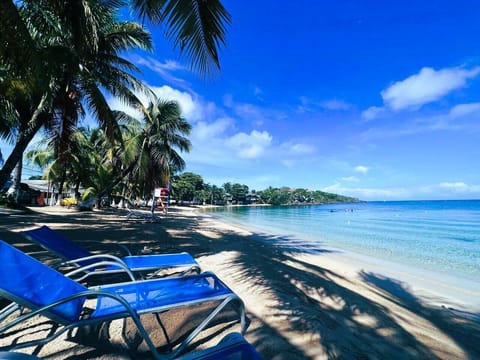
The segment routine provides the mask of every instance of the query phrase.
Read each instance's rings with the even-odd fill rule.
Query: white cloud
[[[373,106],[363,111],[361,117],[366,120],[371,120],[375,119],[389,111],[398,111],[408,109],[416,109],[428,103],[434,102],[439,100],[450,93],[466,86],[468,80],[473,78],[480,74],[480,67],[476,67],[468,70],[460,67],[440,69],[439,71],[429,67],[423,67],[418,74],[412,75],[405,79],[394,83],[389,87],[380,92],[385,106],[379,107]],[[461,116],[465,113],[478,110],[474,104],[466,104],[456,109],[452,109],[452,116]]]
[[[472,192],[476,192],[480,191],[480,186],[473,185],[469,185],[463,182],[443,182],[438,185],[439,189],[444,189],[453,193],[461,193]]]
[[[159,87],[149,85],[149,87],[159,99],[166,100],[173,100],[178,102],[182,112],[182,116],[186,118],[190,122],[194,122],[205,118],[207,113],[214,111],[212,108],[213,104],[207,104],[201,101],[198,97],[187,92],[178,90],[166,85]],[[110,98],[108,102],[112,109],[123,111],[132,116],[137,117],[142,117],[141,112],[132,108],[115,98]],[[147,106],[151,100],[147,95],[140,93],[137,96],[144,106]]]
[[[411,193],[407,189],[399,188],[351,188],[343,186],[337,183],[327,186],[321,189],[323,191],[333,193],[340,194],[357,198],[361,200],[403,200],[411,198]]]
[[[231,137],[227,141],[227,145],[228,145],[236,150],[239,157],[241,158],[252,159],[261,156],[270,145],[272,140],[272,136],[268,132],[264,131],[260,132],[256,130],[252,130],[250,134],[243,133],[238,133]]]
[[[350,177],[342,177],[342,180],[346,182],[359,182],[359,179],[357,177],[353,176],[348,176]]]
[[[381,92],[381,95],[386,106],[394,110],[400,110],[413,107],[417,107],[438,100],[453,91],[465,86],[467,80],[477,76],[480,72],[480,66],[469,70],[461,68],[448,68],[437,71],[428,67],[423,67],[419,73],[397,82]]]
[[[287,153],[297,155],[311,154],[315,152],[315,147],[311,145],[307,144],[297,143],[293,144],[289,143],[291,144],[285,144],[285,145],[287,149]]]
[[[364,118],[366,120],[372,120],[376,118],[386,111],[386,109],[382,107],[379,107],[373,106],[362,112],[362,118]]]
[[[360,165],[358,166],[357,166],[353,169],[357,172],[364,174],[368,173],[369,169],[369,168],[365,166]]]
[[[150,87],[152,90],[159,99],[170,100],[174,100],[178,102],[180,106],[182,111],[182,115],[189,121],[197,121],[202,119],[204,111],[202,104],[189,93],[175,89],[167,85],[159,87],[151,86]]]
[[[473,184],[469,184],[462,181],[456,181],[448,182],[448,181],[437,184],[425,186],[420,189],[425,194],[430,198],[447,199],[475,199],[480,197],[480,185]]]
[[[360,187],[352,187],[344,186],[338,183],[333,184],[325,187],[320,190],[358,198],[362,200],[405,200],[410,199],[414,200],[427,199],[470,199],[479,198],[480,194],[480,185],[476,185],[468,184],[459,180],[458,182],[444,182],[439,184],[429,185],[421,187],[406,188]]]
[[[459,104],[452,108],[449,114],[452,118],[455,118],[473,114],[478,113],[480,113],[480,103],[470,103],[466,104]]]
[[[218,136],[223,134],[233,123],[233,120],[229,118],[221,118],[212,122],[199,121],[193,128],[192,131],[192,136],[199,140],[207,140],[209,141]]]

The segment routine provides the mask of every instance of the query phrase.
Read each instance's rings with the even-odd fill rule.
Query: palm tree
[[[122,5],[121,1],[100,2],[96,0],[55,2],[47,0],[2,1],[0,16],[0,77],[6,77],[8,81],[2,81],[0,87],[0,136],[12,136],[11,128],[18,130],[15,147],[0,171],[0,186],[5,183],[14,166],[22,159],[22,155],[29,142],[43,125],[52,123],[53,118],[61,117],[62,130],[58,156],[62,156],[62,148],[68,135],[69,126],[76,123],[82,102],[92,109],[110,138],[119,134],[114,118],[103,97],[100,85],[116,96],[121,96],[129,103],[138,103],[132,92],[125,90],[142,86],[125,70],[135,70],[133,65],[117,57],[118,51],[126,50],[140,46],[149,47],[146,31],[130,22],[130,35],[136,31],[136,36],[115,36],[125,34],[113,31],[117,25],[113,13]],[[219,67],[218,48],[225,43],[226,25],[230,23],[230,16],[219,0],[134,0],[131,4],[142,20],[147,19],[153,23],[165,25],[166,35],[180,52],[190,58],[192,67],[207,76]],[[107,55],[107,59],[97,62],[99,55]]]
[[[148,33],[137,24],[129,22],[117,22],[112,4],[104,6],[98,1],[84,2],[64,2],[65,7],[59,8],[51,7],[47,12],[42,6],[53,5],[48,0],[42,1],[25,2],[19,12],[33,35],[39,53],[47,65],[43,66],[48,76],[41,75],[49,86],[33,84],[26,93],[19,92],[3,97],[3,102],[12,105],[17,115],[18,137],[13,151],[0,172],[0,184],[5,182],[14,165],[19,162],[26,147],[35,134],[44,125],[57,140],[55,149],[61,172],[65,174],[65,156],[70,152],[68,140],[72,135],[80,115],[84,113],[84,104],[98,120],[110,139],[120,138],[120,133],[112,112],[107,103],[104,93],[109,92],[130,105],[141,106],[135,95],[135,90],[147,92],[147,88],[130,73],[138,70],[133,64],[120,57],[119,53],[136,48],[151,50],[151,39]],[[30,103],[30,93],[39,93],[44,94]],[[19,68],[17,77],[22,79],[23,69]],[[90,5],[95,5],[95,11],[86,8]],[[81,9],[77,8],[80,3],[86,6]],[[89,14],[81,17],[77,14],[80,9],[80,14]],[[16,78],[11,76],[13,84]]]
[[[133,180],[141,186],[143,196],[149,196],[156,185],[161,185],[166,186],[170,179],[171,169],[181,170],[185,167],[185,163],[178,151],[187,152],[191,150],[191,142],[184,136],[189,134],[191,130],[191,126],[181,115],[181,111],[178,103],[174,101],[156,100],[155,102],[151,102],[147,108],[142,123],[142,127],[138,133],[130,138],[125,147],[126,153],[130,153],[130,161],[129,172]]]
[[[165,26],[166,30],[165,34],[167,38],[173,41],[174,46],[191,60],[191,67],[204,75],[210,75],[220,68],[219,53],[219,48],[225,45],[226,39],[226,28],[231,22],[231,16],[219,0],[132,0],[131,5],[142,22],[146,18],[153,24],[161,24]]]

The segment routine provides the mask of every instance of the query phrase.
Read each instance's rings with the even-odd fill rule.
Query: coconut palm
[[[142,123],[142,127],[139,132],[128,140],[125,145],[125,153],[129,155],[130,162],[128,167],[131,178],[141,187],[143,196],[150,195],[156,185],[167,186],[172,168],[180,171],[185,168],[185,163],[179,152],[188,152],[191,148],[191,142],[184,136],[189,134],[191,130],[191,126],[181,115],[181,109],[176,101],[157,100],[150,103],[146,110]]]
[[[148,19],[151,23],[164,25],[166,30],[165,34],[167,38],[173,41],[174,46],[190,59],[192,68],[198,71],[203,75],[210,75],[220,68],[219,53],[219,48],[225,45],[226,39],[226,27],[231,23],[231,16],[219,0],[132,0],[131,5],[141,20]]]
[[[0,15],[0,77],[7,77],[7,81],[2,81],[0,87],[0,136],[15,138],[15,148],[0,170],[0,185],[4,184],[13,168],[21,159],[26,146],[42,126],[49,123],[61,113],[62,121],[68,125],[76,122],[82,101],[92,108],[94,114],[105,128],[109,137],[118,134],[118,129],[98,85],[105,86],[105,79],[114,76],[124,86],[135,87],[141,85],[123,69],[133,70],[133,65],[116,56],[118,51],[145,45],[147,34],[139,27],[130,22],[129,27],[138,34],[133,37],[115,37],[116,31],[110,32],[110,52],[102,53],[105,38],[104,20],[114,29],[115,23],[113,13],[123,5],[122,1],[75,0],[60,2],[48,0],[3,0]],[[166,35],[180,52],[190,58],[192,67],[204,75],[210,75],[219,65],[218,49],[225,43],[226,25],[230,24],[230,16],[219,0],[132,0],[131,4],[142,20],[146,19],[155,24],[164,24]],[[112,84],[104,88],[116,96],[123,96],[128,103],[137,102],[132,92],[121,91]],[[116,57],[104,68],[96,62],[99,54]],[[67,126],[62,128],[62,137],[68,137],[63,130],[69,130]],[[61,148],[65,142],[59,143],[59,157],[63,152]],[[112,62],[117,66],[112,69]]]
[[[19,12],[30,37],[35,40],[38,54],[45,62],[41,68],[43,81],[31,82],[25,87],[28,91],[14,93],[3,97],[4,103],[12,104],[17,118],[15,123],[18,130],[18,137],[13,151],[0,172],[0,183],[5,182],[14,165],[20,161],[24,150],[37,131],[43,126],[49,131],[55,144],[55,150],[60,172],[64,177],[66,159],[71,150],[69,142],[79,118],[84,112],[83,105],[96,118],[110,139],[120,139],[120,133],[114,116],[106,101],[105,93],[109,93],[134,106],[141,106],[134,93],[149,90],[131,73],[139,70],[132,64],[118,55],[132,49],[142,48],[151,51],[151,39],[148,33],[137,24],[130,22],[118,22],[115,17],[119,2],[77,1],[55,3],[44,1],[22,1]],[[17,79],[23,79],[23,69],[20,65],[12,77],[12,83]],[[31,101],[30,93],[44,94]]]

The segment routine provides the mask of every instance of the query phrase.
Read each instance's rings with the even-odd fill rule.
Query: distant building
[[[34,205],[48,205],[52,204],[55,205],[59,195],[58,190],[58,186],[54,183],[50,182],[46,180],[22,180],[21,186],[22,186],[21,190],[30,193],[29,198],[25,197],[22,203]],[[73,190],[65,189],[62,195],[62,198],[75,197]]]
[[[245,198],[245,203],[248,204],[256,204],[260,202],[260,199],[258,195],[253,193],[249,193],[251,194],[247,194]]]

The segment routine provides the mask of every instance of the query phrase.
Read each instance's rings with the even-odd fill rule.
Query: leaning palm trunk
[[[0,172],[0,187],[5,184],[16,165],[23,159],[23,155],[28,145],[38,131],[39,131],[43,124],[41,117],[41,114],[46,104],[47,96],[45,93],[38,106],[31,116],[30,121],[21,122],[29,125],[20,128],[16,143],[10,155],[5,162]]]
[[[12,185],[11,186],[8,192],[9,192],[9,202],[16,204],[18,204],[19,200],[21,185],[22,168],[23,166],[22,160],[20,160],[15,167]]]

